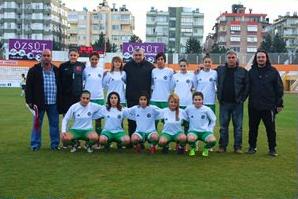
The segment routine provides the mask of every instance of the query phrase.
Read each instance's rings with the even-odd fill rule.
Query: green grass
[[[209,157],[205,159],[199,154],[194,158],[178,155],[173,152],[167,155],[157,154],[152,156],[146,153],[136,154],[132,150],[120,152],[113,150],[109,152],[96,152],[92,154],[82,151],[72,154],[68,151],[50,152],[49,147],[47,117],[43,132],[43,145],[41,150],[37,152],[30,151],[29,140],[32,119],[30,113],[26,110],[23,97],[19,97],[19,90],[0,88],[0,198],[132,198],[153,199],[166,198],[175,199],[210,198],[297,198],[297,120],[298,112],[297,107],[298,95],[290,94],[285,95],[285,109],[277,118],[277,149],[280,156],[273,158],[267,155],[267,140],[263,125],[260,126],[257,155],[237,155],[232,152],[232,133],[230,142],[229,151],[225,154],[210,153]],[[248,130],[247,111],[245,111],[244,126],[243,149],[247,150],[247,138]],[[218,138],[218,124],[215,136]]]

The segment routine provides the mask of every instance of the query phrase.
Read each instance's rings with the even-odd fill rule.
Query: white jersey
[[[171,135],[175,135],[178,132],[183,132],[181,125],[182,125],[183,121],[187,119],[187,117],[184,110],[183,109],[179,109],[179,113],[178,122],[176,119],[176,111],[172,111],[168,108],[166,108],[161,110],[161,119],[164,119],[164,124],[162,132],[165,132]]]
[[[204,97],[204,104],[212,105],[215,104],[216,94],[216,90],[217,72],[214,70],[210,69],[207,73],[203,70],[202,70],[197,74],[196,75],[196,91],[199,91],[203,93]]]
[[[120,96],[120,101],[121,103],[125,103],[126,102],[125,97],[125,93],[126,83],[125,85],[126,79],[126,73],[125,71],[119,72],[121,71],[114,71],[112,72],[108,72],[104,77],[104,81],[103,79],[105,89],[107,89],[107,95],[111,92],[113,91],[118,93]]]
[[[136,121],[136,132],[152,132],[156,131],[155,125],[155,121],[159,119],[160,111],[160,109],[156,106],[150,105],[144,108],[138,105],[137,105],[130,108],[128,108],[128,119],[130,119]]]
[[[100,99],[104,99],[103,90],[103,69],[99,67],[92,67],[90,66],[85,68],[83,73],[85,85],[84,84],[84,89],[90,91],[92,100]]]
[[[154,68],[152,71],[152,88],[153,90],[151,99],[152,101],[161,102],[167,102],[171,91],[171,83],[173,74],[173,70],[169,68],[165,68],[161,69],[157,68]]]
[[[212,110],[208,107],[203,105],[202,107],[198,108],[197,108],[193,105],[186,107],[185,111],[187,115],[187,118],[189,122],[189,131],[206,132],[213,132],[214,127],[216,123],[216,117]]]
[[[103,109],[103,106],[101,106],[91,102],[89,102],[87,106],[82,106],[80,102],[77,102],[71,106],[64,117],[62,121],[62,132],[67,132],[68,128],[68,124],[69,120],[73,119],[74,120],[73,124],[71,128],[74,129],[78,129],[82,130],[87,129],[92,129],[92,119],[95,114],[99,112]]]
[[[122,123],[124,118],[128,117],[128,113],[127,109],[123,109],[120,111],[116,108],[111,107],[110,110],[106,110],[108,109],[105,107],[98,112],[94,115],[93,119],[104,118],[104,126],[103,131],[108,131],[112,133],[116,133],[120,131],[123,131]]]
[[[179,96],[180,100],[180,106],[187,106],[192,104],[192,91],[191,91],[194,86],[194,74],[189,72],[185,72],[187,73],[177,73],[173,75],[172,82],[172,87],[175,93]]]

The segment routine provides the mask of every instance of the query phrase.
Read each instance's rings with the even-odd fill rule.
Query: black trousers
[[[262,120],[265,126],[267,135],[269,150],[275,150],[276,144],[276,139],[275,120],[275,111],[273,110],[258,110],[254,108],[250,107],[248,108],[249,122],[249,144],[251,148],[256,148],[257,145],[258,129],[261,120]]]
[[[130,138],[131,136],[135,131],[136,129],[136,122],[133,120],[128,120],[128,131]],[[138,100],[127,100],[127,106],[128,108],[139,104]]]

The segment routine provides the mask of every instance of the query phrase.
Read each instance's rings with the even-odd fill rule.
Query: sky
[[[251,8],[253,13],[259,13],[266,14],[271,23],[275,19],[280,15],[285,15],[287,11],[292,15],[294,11],[298,12],[298,0],[108,0],[108,4],[111,8],[114,2],[117,8],[125,4],[135,18],[135,28],[134,33],[140,37],[145,42],[146,26],[146,12],[149,11],[152,6],[158,10],[167,11],[168,6],[175,7],[189,7],[194,9],[199,8],[200,12],[204,13],[204,38],[211,32],[214,25],[218,16],[222,13],[226,11],[231,12],[231,8],[232,4],[243,4],[247,11]],[[88,10],[92,10],[96,8],[98,4],[102,2],[102,0],[62,0],[66,5],[69,8],[77,10],[82,10],[85,6]]]

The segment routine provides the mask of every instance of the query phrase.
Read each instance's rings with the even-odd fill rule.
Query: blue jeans
[[[41,133],[43,118],[46,111],[47,114],[49,123],[49,127],[51,144],[51,149],[58,147],[60,139],[59,130],[59,113],[58,113],[56,104],[51,104],[53,105],[45,105],[45,110],[39,110],[39,120],[40,128],[36,129],[34,127],[34,118],[33,121],[33,126],[31,134],[31,148],[35,148],[39,149],[41,146]]]
[[[243,103],[226,103],[224,102],[220,104],[220,114],[219,112],[220,118],[219,117],[220,123],[220,132],[219,147],[225,149],[226,149],[227,146],[229,142],[229,123],[232,116],[232,120],[234,129],[234,150],[239,149],[241,149],[242,145],[242,132],[243,112]]]

